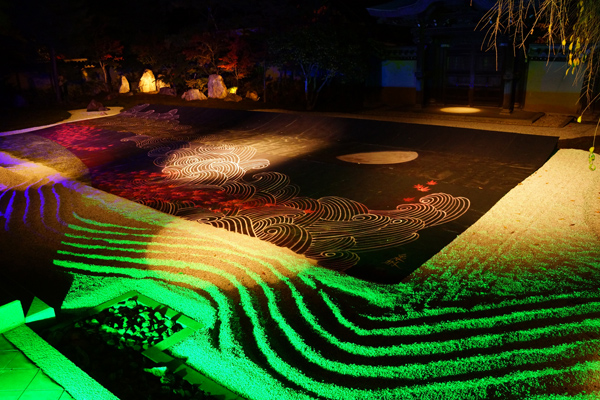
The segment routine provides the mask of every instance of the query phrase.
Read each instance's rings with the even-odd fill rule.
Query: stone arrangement
[[[240,102],[245,98],[257,102],[260,98],[256,91],[247,91],[244,97],[237,94],[237,87],[227,88],[221,75],[213,74],[209,75],[207,95],[198,89],[189,89],[181,94],[181,98],[187,101],[202,100],[206,100],[209,98],[220,99],[230,102]],[[140,93],[156,93],[169,96],[178,96],[177,91],[175,87],[171,87],[171,84],[165,82],[162,75],[158,75],[156,79],[151,69],[145,69],[143,74],[139,81],[137,88]],[[129,81],[125,75],[120,75],[120,81],[119,94],[132,94]]]

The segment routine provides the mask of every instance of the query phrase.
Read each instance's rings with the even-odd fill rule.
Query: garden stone
[[[154,76],[151,70],[147,69],[146,69],[143,74],[138,85],[140,92],[148,93],[149,92],[154,92],[157,90],[156,85],[156,81]]]
[[[252,100],[253,101],[258,101],[259,99],[259,97],[256,91],[247,91],[245,97]]]
[[[197,89],[189,89],[189,90],[182,94],[181,98],[187,101],[198,100],[206,100],[207,98],[204,94]]]
[[[242,100],[242,97],[236,94],[231,93],[227,93],[229,94],[224,98],[224,101],[238,102]]]
[[[227,97],[228,93],[227,89],[221,76],[216,74],[209,75],[208,88],[208,97],[211,98],[223,99]]]
[[[165,87],[161,87],[158,94],[171,96],[176,96],[176,90],[175,88]]]
[[[123,94],[125,93],[129,93],[130,91],[130,86],[128,81],[126,77],[125,76],[121,76],[121,85],[119,89],[119,93]]]

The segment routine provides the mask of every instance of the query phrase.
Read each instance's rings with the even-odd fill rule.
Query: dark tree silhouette
[[[89,22],[86,2],[82,0],[74,0],[68,3],[64,2],[48,2],[37,0],[23,0],[11,3],[12,7],[6,10],[12,25],[13,37],[18,38],[22,45],[21,49],[22,53],[37,53],[40,58],[48,62],[51,67],[50,74],[57,102],[62,102],[59,84],[59,74],[57,64],[57,57],[61,54],[72,53],[77,43],[82,37],[85,28]]]
[[[306,108],[310,110],[314,108],[321,92],[326,87],[335,79],[345,82],[360,81],[364,80],[366,69],[366,61],[368,52],[367,39],[368,35],[365,29],[365,21],[351,13],[353,9],[344,4],[333,2],[321,2],[307,1],[297,5],[296,23],[289,28],[271,36],[268,42],[268,50],[271,62],[281,67],[297,70],[303,81],[303,89]]]

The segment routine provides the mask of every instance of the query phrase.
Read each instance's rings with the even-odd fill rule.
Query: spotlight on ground
[[[444,107],[446,108],[441,108],[440,111],[448,113],[459,114],[467,114],[480,112],[481,110],[477,108],[467,107]]]

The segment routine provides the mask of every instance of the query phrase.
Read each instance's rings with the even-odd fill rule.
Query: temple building
[[[496,2],[492,0],[395,0],[388,3],[368,8],[369,14],[377,19],[380,29],[379,41],[381,48],[380,65],[375,66],[375,73],[370,85],[376,99],[386,104],[424,107],[428,105],[448,105],[501,107],[503,112],[511,112],[515,109],[555,113],[576,114],[581,110],[580,101],[582,82],[570,73],[566,74],[567,66],[566,59],[559,49],[549,49],[545,43],[538,43],[534,40],[525,48],[514,48],[510,37],[498,37],[497,48],[488,48],[486,35],[491,23],[483,18]]]

